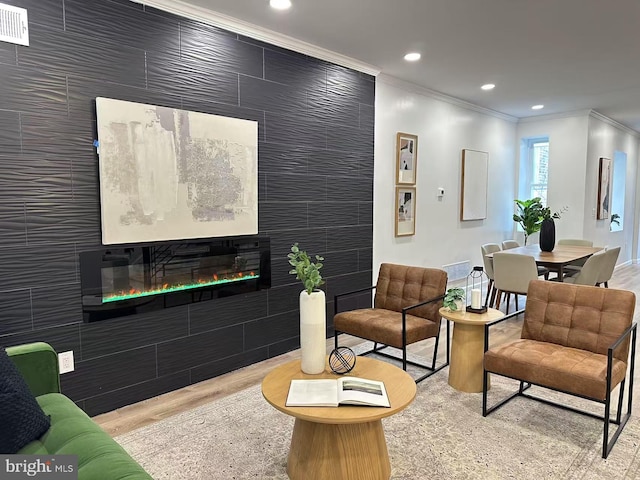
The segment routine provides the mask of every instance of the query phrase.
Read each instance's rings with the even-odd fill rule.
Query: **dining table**
[[[602,250],[602,247],[592,247],[572,245],[556,245],[551,252],[541,250],[539,244],[533,244],[500,251],[503,253],[519,254],[532,256],[538,266],[543,266],[558,273],[558,281],[563,281],[564,275],[564,267],[579,260],[585,259]],[[487,258],[492,258],[494,254],[487,254]]]

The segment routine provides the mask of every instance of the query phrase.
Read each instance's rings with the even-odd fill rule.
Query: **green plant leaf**
[[[290,265],[296,267],[288,272],[291,274],[295,274],[297,279],[301,281],[307,293],[310,294],[319,286],[325,283],[319,271],[323,265],[320,261],[325,259],[319,255],[315,255],[316,263],[312,262],[311,258],[306,251],[300,250],[297,242],[291,246],[291,252],[287,255]]]

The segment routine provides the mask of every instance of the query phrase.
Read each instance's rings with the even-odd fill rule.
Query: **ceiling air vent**
[[[26,9],[0,3],[0,41],[12,43],[27,46],[29,45],[29,38],[27,14]]]

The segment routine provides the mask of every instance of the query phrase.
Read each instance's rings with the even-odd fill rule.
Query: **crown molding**
[[[589,109],[584,109],[578,110],[571,111],[552,114],[540,115],[533,116],[527,117],[523,117],[519,119],[518,123],[531,123],[539,121],[546,121],[550,120],[567,118],[580,117],[586,117],[590,114],[591,110]]]
[[[618,122],[594,110],[590,110],[589,115],[590,117],[601,121],[612,126],[621,130],[624,132],[637,138],[640,138],[640,132],[638,132],[629,127]]]
[[[386,74],[379,74],[376,80],[377,83],[384,83],[390,86],[396,87],[417,94],[429,97],[463,108],[494,117],[514,123],[518,123],[518,118],[498,111],[483,107],[477,105],[455,97],[447,95],[437,91],[406,81],[397,78]]]
[[[362,72],[376,77],[380,72],[379,68],[349,57],[314,45],[252,24],[208,9],[188,4],[179,0],[131,0],[132,2],[142,4],[174,14],[203,22],[261,41],[304,54]]]

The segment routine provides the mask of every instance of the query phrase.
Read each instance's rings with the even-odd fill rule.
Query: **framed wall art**
[[[415,235],[415,219],[416,197],[416,187],[405,187],[397,186],[396,191],[395,218],[395,237]]]
[[[461,215],[460,219],[463,221],[485,219],[487,216],[487,195],[488,173],[488,153],[469,149],[463,149],[462,153],[461,186]]]
[[[258,230],[257,122],[214,115],[98,97],[96,103],[99,156],[102,239],[104,245],[183,239],[257,234]]]
[[[611,192],[612,176],[612,164],[611,159],[602,157],[599,160],[598,189],[597,219],[608,219],[610,215]]]
[[[417,155],[418,141],[418,137],[414,135],[398,132],[396,142],[396,184],[401,185],[416,185],[416,180]]]

